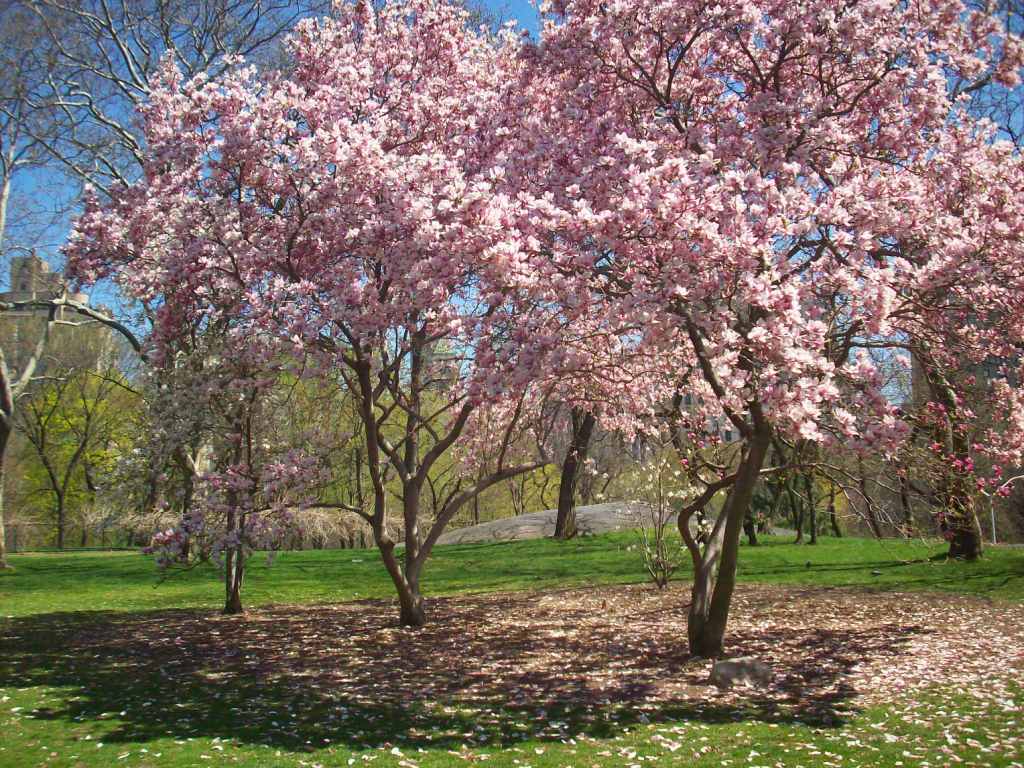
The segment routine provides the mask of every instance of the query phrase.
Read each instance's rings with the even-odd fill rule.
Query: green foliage
[[[18,514],[36,519],[43,530],[63,529],[66,534],[72,522],[93,530],[99,527],[98,519],[108,516],[110,499],[100,498],[101,487],[113,474],[120,457],[131,451],[140,436],[137,423],[139,400],[122,370],[110,358],[116,350],[107,339],[98,339],[75,328],[78,334],[55,345],[44,369],[45,374],[19,401],[15,423],[18,434],[18,462],[22,469],[18,491]],[[82,348],[69,348],[76,341]]]

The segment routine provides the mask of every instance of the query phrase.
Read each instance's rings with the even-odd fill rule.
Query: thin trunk
[[[230,615],[244,613],[241,597],[245,558],[243,538],[245,531],[245,515],[239,512],[238,492],[230,489],[227,495],[227,514],[226,518],[227,540],[236,542],[227,550],[225,557],[225,605],[222,613]],[[243,445],[241,441],[232,448],[230,463],[236,466],[242,458]],[[241,414],[235,426],[242,427]],[[251,459],[251,452],[247,458]]]
[[[791,509],[794,527],[796,532],[794,543],[802,543],[804,534],[803,530],[804,514],[803,504],[793,486],[794,480],[787,478],[786,485],[786,493]]]
[[[770,444],[769,427],[761,425],[756,429],[721,513],[725,518],[725,524],[719,535],[708,544],[699,571],[695,576],[688,625],[689,648],[692,655],[707,657],[721,656],[731,600],[734,590],[740,538],[744,521]]]
[[[863,464],[863,460],[858,457],[858,468],[860,493],[865,506],[867,520],[874,536],[879,540],[883,537],[880,523],[878,519],[874,503],[868,491],[867,479]]]
[[[198,464],[198,459],[201,449],[195,449],[187,454],[184,447],[179,446],[174,453],[174,458],[181,471],[183,487],[182,492],[182,502],[180,516],[182,527],[187,531],[191,532],[191,513],[194,500],[195,482]],[[181,559],[187,563],[189,559],[191,548],[191,536],[185,538],[181,551]],[[155,503],[157,488],[156,478],[153,477],[149,503]]]
[[[817,543],[817,513],[813,492],[813,479],[811,473],[805,473],[804,477],[805,489],[809,512],[810,539],[808,543],[813,545]]]
[[[191,511],[194,495],[194,475],[190,473],[186,472],[183,478],[184,485],[182,507],[182,521],[186,526],[187,530],[191,531]],[[191,550],[191,537],[187,536],[184,541],[182,546],[181,553],[182,560],[187,563],[189,559]]]
[[[57,549],[61,550],[65,550],[66,514],[64,501],[61,494],[57,491],[57,506],[56,510],[57,530]]]
[[[10,200],[12,180],[12,174],[8,172],[3,174],[2,182],[0,182],[0,252],[3,252],[3,247],[6,231],[7,214]],[[10,160],[4,164],[10,169]],[[11,285],[10,290],[14,290],[15,286]]]
[[[242,586],[244,578],[245,558],[241,547],[232,548],[226,557],[225,569],[226,585],[226,599],[223,613],[229,615],[244,613],[241,597]]]
[[[571,538],[577,534],[575,507],[576,490],[580,471],[586,459],[596,420],[593,414],[585,412],[578,408],[573,408],[571,416],[572,422],[572,434],[570,444],[563,462],[559,489],[558,506],[554,537],[563,540]]]
[[[244,554],[240,546],[232,546],[225,552],[225,605],[222,613],[230,615],[242,613],[244,609],[241,600],[242,577],[244,573]],[[229,508],[227,514],[227,530],[229,535],[238,531],[239,523],[233,500],[229,500]]]
[[[11,568],[7,558],[6,533],[4,518],[5,511],[4,502],[5,475],[6,463],[6,454],[10,433],[9,429],[5,423],[0,423],[0,571]]]
[[[896,469],[899,487],[900,501],[903,523],[904,535],[908,537],[912,535],[914,527],[912,507],[910,502],[909,483],[906,473],[906,469],[898,467]]]
[[[371,381],[371,367],[368,360],[361,357],[351,364],[356,377],[356,390],[359,394],[359,414],[363,425],[366,444],[366,463],[373,489],[373,513],[368,517],[374,542],[378,548],[386,569],[396,589],[400,605],[400,620],[403,625],[422,626],[427,622],[421,599],[418,603],[406,579],[401,565],[395,555],[395,543],[388,531],[387,493],[381,467],[381,450],[377,423],[373,408],[373,385]]]
[[[836,506],[836,492],[834,483],[830,482],[829,485],[830,492],[829,499],[829,522],[834,536],[838,538],[842,538],[842,532],[838,524]]]

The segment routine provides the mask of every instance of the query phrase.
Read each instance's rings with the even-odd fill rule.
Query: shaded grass
[[[912,708],[913,717],[901,717],[891,707],[871,707],[838,728],[781,717],[764,719],[740,709],[725,707],[700,710],[685,705],[656,712],[608,712],[605,726],[594,735],[576,729],[557,712],[501,710],[500,715],[521,726],[510,730],[505,741],[496,740],[490,722],[469,709],[442,713],[423,730],[407,736],[408,712],[384,708],[341,715],[338,711],[308,706],[304,699],[282,699],[280,690],[269,686],[260,701],[288,701],[272,724],[248,720],[248,709],[225,701],[223,709],[190,735],[140,734],[126,727],[120,711],[96,714],[80,709],[79,719],[59,729],[46,708],[65,693],[53,688],[40,696],[24,691],[2,703],[22,705],[20,712],[0,714],[0,726],[9,737],[0,743],[0,763],[7,768],[46,766],[172,766],[237,765],[255,768],[366,765],[395,767],[476,766],[551,768],[657,765],[688,766],[909,766],[965,764],[991,767],[1019,765],[1019,755],[1006,746],[1007,731],[1024,725],[1024,720],[991,701],[937,688]],[[294,734],[294,748],[248,740],[250,730],[266,736],[273,732]],[[180,725],[196,723],[196,713],[186,707],[176,713]],[[542,717],[551,725],[540,734],[528,725]],[[329,736],[338,733],[356,736],[339,744]],[[1010,687],[1015,696],[1024,695],[1021,686]],[[390,738],[379,739],[382,722]]]

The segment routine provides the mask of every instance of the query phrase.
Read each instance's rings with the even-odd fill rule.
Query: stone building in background
[[[52,270],[51,265],[33,252],[31,255],[13,257],[9,263],[8,290],[0,293],[0,301],[13,303],[58,298],[64,293],[65,283],[63,274]],[[0,312],[0,341],[12,376],[16,376],[42,333],[49,314],[49,308],[41,307],[32,309],[19,309]],[[62,321],[80,323],[82,319],[77,313],[58,307],[56,319]],[[69,293],[68,299],[87,305],[90,297],[83,293]],[[61,328],[61,335],[66,337],[77,328]],[[88,362],[91,367],[98,367],[103,361],[98,358]],[[66,343],[61,345],[66,352],[75,345]]]

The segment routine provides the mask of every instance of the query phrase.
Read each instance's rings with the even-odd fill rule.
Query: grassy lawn
[[[823,538],[816,546],[790,544],[788,540],[769,536],[757,547],[743,547],[738,576],[744,582],[952,592],[1019,601],[1024,600],[1024,548],[989,548],[982,562],[968,563],[929,560],[946,549],[942,542]],[[11,556],[14,572],[0,572],[0,617],[87,610],[137,610],[167,608],[216,608],[223,602],[217,575],[211,567],[203,567],[159,581],[152,560],[134,552],[33,554]],[[504,543],[438,546],[429,562],[423,585],[428,596],[643,582],[645,576],[634,533],[617,533],[569,541],[537,540]],[[246,605],[333,603],[358,599],[394,597],[392,586],[374,550],[327,550],[279,553],[270,565],[259,555],[251,559],[243,597]]]
[[[816,766],[1021,765],[1024,761],[1024,688],[1012,680],[1020,670],[997,670],[982,690],[954,682],[864,708],[839,698],[814,711],[752,694],[724,696],[697,693],[623,704],[609,699],[565,700],[558,706],[449,692],[397,700],[358,687],[366,681],[343,667],[341,643],[356,643],[376,663],[373,652],[382,637],[401,642],[403,630],[389,627],[395,608],[383,603],[358,608],[372,627],[309,612],[309,606],[392,597],[391,587],[373,550],[281,553],[270,567],[255,557],[243,594],[248,606],[301,605],[307,613],[301,638],[289,629],[277,632],[278,645],[255,661],[235,649],[258,647],[267,630],[257,620],[210,618],[221,601],[216,574],[202,568],[158,583],[151,561],[134,553],[16,555],[14,571],[0,575],[0,766],[182,766],[203,765],[284,766],[636,766],[655,765]],[[825,539],[813,547],[775,539],[742,551],[740,577],[746,583],[929,592],[923,599],[941,601],[943,592],[991,598],[994,608],[1024,602],[1024,549],[989,549],[983,562],[971,564],[929,560],[944,549],[940,542],[885,542]],[[429,595],[462,595],[644,582],[644,574],[633,534],[614,534],[563,543],[543,541],[439,547],[424,581]],[[458,637],[477,632],[469,619],[435,639],[457,656],[479,653]],[[330,683],[309,673],[313,655],[329,664],[336,644],[339,673]],[[613,631],[599,664],[615,665]],[[404,674],[431,668],[427,656],[418,668],[414,656]],[[509,638],[514,634],[519,607],[510,618]],[[683,630],[680,612],[670,619]],[[681,605],[685,588],[671,599]],[[277,621],[272,611],[258,619]]]

